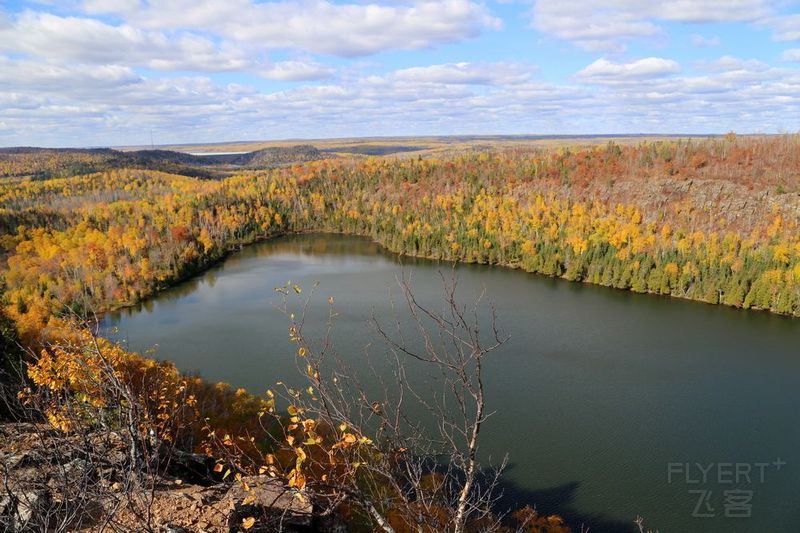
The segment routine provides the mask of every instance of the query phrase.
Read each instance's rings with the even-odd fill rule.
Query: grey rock
[[[42,458],[39,454],[32,451],[19,452],[19,453],[0,455],[0,463],[9,470],[35,466],[42,462]]]
[[[173,524],[168,524],[161,527],[161,533],[191,533],[187,529],[180,526],[172,525]]]
[[[11,533],[23,533],[41,531],[47,520],[47,513],[54,507],[48,492],[39,490],[33,491],[24,491],[7,494],[0,498],[0,531]]]

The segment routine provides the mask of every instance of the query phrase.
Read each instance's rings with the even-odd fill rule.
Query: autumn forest
[[[327,502],[356,522],[387,530],[405,531],[409,514],[423,513],[426,531],[435,531],[436,519],[475,524],[486,516],[475,512],[468,522],[457,497],[452,510],[433,497],[398,497],[389,511],[346,502],[349,491],[366,483],[355,474],[360,465],[375,463],[373,491],[395,494],[405,489],[377,479],[397,464],[373,448],[375,436],[340,421],[303,416],[313,395],[324,389],[317,364],[294,316],[287,311],[290,340],[295,343],[311,384],[310,392],[287,390],[281,406],[271,392],[265,398],[182,374],[169,362],[156,362],[96,335],[87,325],[97,315],[137,303],[205,269],[248,244],[293,233],[337,233],[369,237],[393,253],[441,261],[484,264],[606,287],[800,318],[800,136],[741,136],[731,133],[726,136],[524,146],[475,147],[438,155],[408,153],[380,156],[318,152],[312,147],[239,163],[228,157],[209,162],[193,156],[111,151],[0,151],[0,246],[4,364],[24,362],[28,373],[17,397],[22,408],[38,406],[54,427],[69,432],[121,399],[119,389],[100,388],[97,378],[109,369],[122,382],[133,384],[121,404],[142,403],[142,430],[155,428],[160,438],[219,459],[213,469],[220,477],[269,472],[298,490],[344,478]],[[526,531],[568,531],[558,517],[541,517],[529,508],[517,514]],[[303,288],[288,286],[280,290],[288,299],[301,297]],[[259,439],[278,435],[276,445],[266,447]],[[471,473],[468,455],[462,471]]]
[[[215,261],[238,246],[288,232],[321,231],[367,235],[397,253],[447,260],[503,265],[535,273],[618,288],[798,316],[800,312],[800,243],[797,230],[800,153],[796,137],[661,141],[629,146],[614,145],[527,153],[523,151],[469,153],[448,159],[330,159],[260,171],[247,171],[214,181],[128,167],[55,179],[5,178],[0,193],[6,307],[26,335],[40,330],[50,316],[103,311],[130,304]]]

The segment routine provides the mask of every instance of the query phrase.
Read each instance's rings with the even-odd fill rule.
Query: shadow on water
[[[562,517],[574,532],[580,532],[582,527],[590,533],[637,533],[638,529],[632,521],[637,517],[632,517],[630,521],[623,521],[595,513],[588,513],[581,510],[576,504],[577,493],[580,487],[580,482],[574,481],[542,489],[529,489],[505,478],[500,479],[498,491],[501,495],[494,508],[498,514],[513,512],[528,505],[535,508],[540,515],[544,516],[556,514]],[[509,464],[506,469],[506,473],[513,468],[513,464]]]
[[[570,481],[551,487],[535,489],[527,488],[509,479],[507,475],[514,467],[514,463],[508,462],[498,480],[493,480],[497,470],[490,468],[481,468],[478,477],[479,486],[486,488],[495,483],[495,487],[492,493],[495,499],[492,510],[497,516],[501,517],[504,524],[514,529],[521,524],[513,517],[515,512],[526,507],[534,508],[541,517],[554,515],[560,516],[574,533],[638,533],[640,529],[634,524],[635,516],[627,520],[614,519],[599,513],[586,512],[577,505],[578,493],[581,487],[581,481]],[[448,470],[443,465],[428,461],[427,467],[444,475]],[[458,487],[463,486],[464,478],[462,473],[450,472],[459,483]]]

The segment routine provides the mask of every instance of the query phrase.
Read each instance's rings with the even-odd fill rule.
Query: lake
[[[800,428],[797,415],[800,404],[800,321],[764,313],[744,311],[555,280],[500,267],[457,265],[459,292],[467,301],[485,289],[486,299],[496,305],[499,323],[511,338],[485,369],[490,409],[496,411],[485,428],[481,450],[483,457],[509,457],[504,500],[507,505],[534,503],[543,512],[558,512],[577,528],[584,521],[594,533],[631,531],[637,514],[662,533],[743,532],[797,533],[800,529]],[[398,257],[366,239],[334,235],[298,235],[249,246],[213,268],[135,307],[106,316],[104,327],[116,326],[131,348],[142,351],[157,345],[156,357],[171,359],[182,369],[259,393],[296,374],[294,349],[287,336],[287,320],[276,307],[280,301],[274,289],[290,280],[308,290],[318,280],[315,309],[327,309],[327,297],[334,296],[339,314],[333,336],[339,352],[357,365],[365,344],[377,340],[369,321],[371,315],[391,319],[390,290],[398,297],[396,278],[402,272],[411,276],[413,290],[421,302],[437,307],[441,294],[440,272],[450,276],[452,264]]]

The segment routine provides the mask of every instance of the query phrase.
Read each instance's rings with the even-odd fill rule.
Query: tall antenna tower
[[[151,149],[154,149],[154,144],[153,131],[151,127],[150,131]]]

